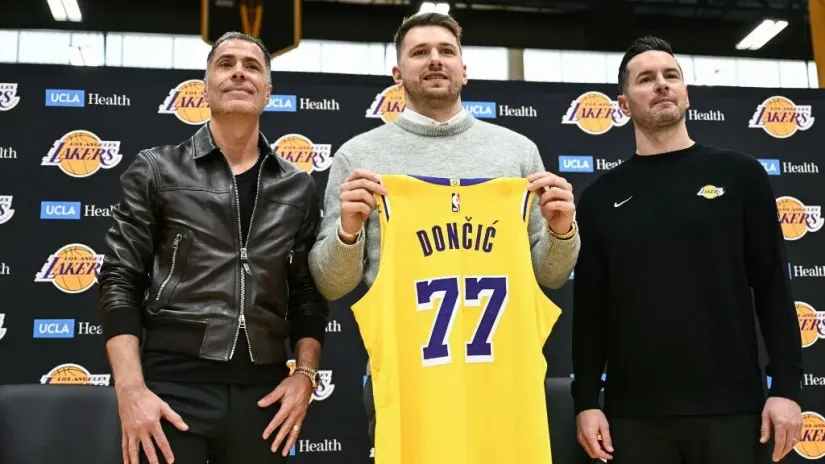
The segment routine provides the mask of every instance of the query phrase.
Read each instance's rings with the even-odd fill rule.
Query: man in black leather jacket
[[[122,198],[113,215],[113,224],[106,237],[107,249],[99,277],[102,327],[114,378],[123,432],[123,455],[125,464],[172,462],[184,464],[223,463],[281,463],[297,439],[317,378],[318,363],[328,316],[328,304],[316,289],[308,269],[308,252],[315,239],[320,218],[319,199],[313,178],[275,154],[259,129],[259,118],[269,101],[271,86],[270,55],[261,41],[231,32],[216,42],[208,58],[204,94],[212,119],[183,144],[141,150],[121,178]],[[287,343],[294,349],[297,366],[292,376],[287,365]]]

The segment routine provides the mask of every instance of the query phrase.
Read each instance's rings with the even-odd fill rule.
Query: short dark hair
[[[627,86],[628,74],[627,66],[630,60],[638,55],[648,51],[660,51],[665,52],[675,57],[670,44],[665,40],[658,37],[648,35],[637,39],[634,42],[627,50],[620,64],[618,76],[619,93],[623,94]]]
[[[404,39],[408,32],[415,27],[426,26],[440,26],[445,28],[451,32],[456,38],[460,51],[461,43],[462,29],[458,22],[449,15],[433,12],[421,13],[405,18],[394,36],[394,41],[397,58],[400,57],[401,50]]]
[[[268,81],[271,82],[271,55],[267,48],[261,40],[240,32],[231,31],[225,33],[215,41],[207,57],[207,62],[206,71],[207,73],[215,54],[216,49],[225,42],[231,40],[241,40],[256,44],[262,52],[268,76]]]

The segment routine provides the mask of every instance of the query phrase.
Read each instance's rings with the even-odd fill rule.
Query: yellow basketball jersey
[[[381,248],[378,274],[368,293],[351,307],[370,359],[376,415],[375,457],[377,464],[548,464],[552,463],[545,394],[546,361],[541,350],[561,312],[540,289],[534,275],[527,226],[533,194],[528,191],[526,178],[456,179],[386,175],[381,177],[388,195],[377,197],[381,228]]]

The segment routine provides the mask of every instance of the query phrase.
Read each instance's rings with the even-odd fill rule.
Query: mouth
[[[433,73],[435,74],[431,74],[425,75],[424,79],[425,81],[438,80],[448,80],[448,78],[445,74],[437,73]]]
[[[653,106],[655,106],[661,104],[665,104],[669,103],[675,105],[677,104],[673,100],[667,99],[655,99],[653,102]]]
[[[248,94],[252,94],[252,92],[247,89],[243,88],[231,88],[226,91],[226,93],[230,93],[239,92]]]

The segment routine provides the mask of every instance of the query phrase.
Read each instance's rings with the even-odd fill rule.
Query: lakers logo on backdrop
[[[308,173],[319,171],[324,171],[330,167],[332,160],[332,152],[330,144],[315,144],[306,136],[299,134],[288,134],[281,137],[272,143],[272,149],[277,155],[294,164],[301,169]]]
[[[98,254],[92,249],[84,244],[73,243],[64,246],[49,256],[45,263],[35,277],[34,281],[43,283],[50,282],[57,288],[65,293],[74,294],[81,293],[92,287],[97,281],[99,270],[103,262],[104,255]]]
[[[815,119],[812,114],[812,107],[808,105],[797,105],[788,98],[781,96],[773,96],[768,98],[756,108],[749,123],[749,128],[761,128],[768,134],[776,138],[788,138],[795,134],[798,130],[805,131],[813,125]]]
[[[366,118],[379,118],[388,124],[393,122],[403,111],[405,107],[405,97],[403,88],[399,85],[393,85],[385,89],[376,96],[372,104],[366,112]]]
[[[802,425],[802,438],[797,442],[793,449],[803,458],[814,460],[825,457],[825,419],[821,414],[810,411],[802,412],[803,427]]]
[[[41,377],[40,384],[60,384],[83,385],[108,386],[110,382],[110,375],[107,374],[93,375],[84,367],[73,363],[64,363],[52,369],[45,375]]]
[[[158,114],[173,114],[182,122],[193,125],[199,125],[208,121],[211,117],[211,111],[208,106],[204,95],[205,85],[203,81],[199,79],[193,79],[182,82],[170,91],[163,103],[159,107]]]
[[[825,312],[821,312],[814,309],[810,304],[796,300],[795,304],[801,335],[802,343],[802,347],[805,348],[812,346],[818,340],[825,339]]]
[[[820,230],[825,222],[821,215],[821,206],[807,206],[797,199],[790,196],[783,196],[776,199],[779,219],[783,234],[786,240],[796,240],[800,239],[810,232],[816,232]]]
[[[566,113],[562,118],[562,124],[576,124],[583,132],[593,135],[604,134],[613,127],[620,127],[625,125],[630,119],[619,110],[618,102],[612,100],[606,95],[600,92],[592,91],[581,95],[571,103]]]
[[[74,130],[67,133],[55,141],[48,153],[41,160],[41,166],[57,167],[67,175],[78,178],[90,177],[101,169],[110,169],[118,165],[122,159],[120,151],[120,141],[104,141],[96,134],[86,130]]]

